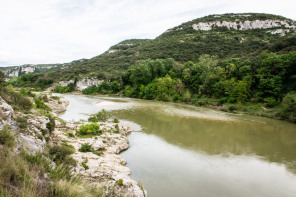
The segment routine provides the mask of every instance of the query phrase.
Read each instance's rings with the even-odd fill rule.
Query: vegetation
[[[39,99],[35,97],[34,99],[35,105],[37,109],[42,109],[46,110],[50,108],[44,103],[44,101]]]
[[[4,100],[9,104],[16,110],[22,110],[27,111],[31,109],[32,107],[33,106],[31,101],[26,97],[16,92],[12,89],[10,89],[7,87],[0,87],[0,95],[2,98]]]
[[[75,83],[70,83],[69,85],[65,86],[58,86],[60,85],[55,86],[54,91],[54,92],[59,93],[64,93],[73,92],[75,89]]]
[[[252,61],[236,58],[223,61],[214,56],[206,55],[202,55],[196,63],[188,62],[180,64],[171,59],[159,60],[151,60],[139,61],[135,66],[131,66],[125,73],[122,78],[124,86],[124,96],[148,99],[155,99],[165,101],[186,102],[198,105],[205,105],[209,104],[209,99],[214,99],[216,103],[210,103],[216,105],[221,105],[228,103],[232,104],[262,103],[267,107],[273,107],[279,105],[290,105],[285,109],[292,109],[284,112],[279,112],[277,116],[294,121],[295,115],[295,111],[293,111],[293,98],[294,93],[292,91],[296,89],[296,82],[295,78],[296,74],[296,52],[291,52],[287,54],[279,55],[272,53],[262,52]]]
[[[204,54],[214,55],[223,60],[239,57],[245,59],[251,59],[262,51],[267,50],[271,52],[286,53],[295,50],[295,35],[293,29],[283,37],[277,34],[273,34],[266,32],[274,29],[257,29],[241,31],[239,30],[223,28],[214,28],[209,31],[196,31],[191,26],[200,22],[223,21],[233,21],[237,19],[242,21],[249,20],[264,20],[268,19],[281,20],[285,20],[292,24],[295,21],[279,16],[264,14],[255,14],[249,13],[245,16],[232,14],[227,14],[216,16],[208,16],[196,19],[182,24],[167,31],[155,39],[151,40],[143,39],[135,39],[123,41],[113,46],[106,52],[89,60],[77,61],[72,63],[67,67],[51,73],[35,74],[26,74],[9,82],[15,86],[28,87],[43,89],[50,86],[55,82],[72,80],[87,77],[93,77],[112,82],[107,84],[116,92],[117,87],[110,84],[115,80],[121,85],[120,77],[130,66],[136,64],[137,61],[148,59],[163,59],[172,58],[178,62],[183,63],[190,61],[197,62],[200,56]],[[99,92],[104,93],[105,89]],[[93,90],[89,92],[98,92]],[[87,93],[87,89],[83,92]]]
[[[101,132],[99,124],[95,123],[93,123],[89,124],[81,125],[78,131],[78,135],[82,136],[91,135],[100,135],[102,134],[102,130]]]
[[[119,92],[120,88],[120,86],[118,82],[116,81],[112,81],[109,85],[107,82],[103,82],[98,85],[94,85],[87,88],[82,91],[85,94],[94,94],[98,93],[103,94],[114,94]]]
[[[236,14],[212,15],[196,19],[182,24],[167,31],[153,40],[143,40],[135,39],[123,41],[112,47],[106,52],[91,59],[73,63],[70,67],[52,73],[40,74],[28,74],[7,82],[16,86],[29,86],[42,89],[62,80],[74,80],[75,82],[65,87],[57,86],[55,91],[60,92],[72,91],[77,80],[86,77],[92,77],[106,80],[100,84],[92,86],[83,90],[83,94],[97,94],[121,93],[125,96],[138,98],[191,103],[197,105],[219,105],[224,110],[231,110],[233,105],[237,109],[241,109],[240,105],[260,104],[264,107],[278,109],[285,105],[282,100],[286,95],[290,95],[296,90],[295,79],[295,55],[295,49],[296,38],[295,31],[291,29],[283,36],[267,32],[278,28],[241,30],[223,27],[213,27],[210,31],[193,30],[192,25],[200,22],[227,21],[233,22],[237,20],[244,21],[265,20],[269,19],[276,20],[284,20],[291,24],[296,22],[280,16],[265,14],[249,14]],[[275,117],[294,121],[294,112],[288,110],[284,111],[277,110]],[[288,28],[282,26],[283,30]]]
[[[0,144],[10,147],[13,147],[15,144],[15,140],[13,131],[10,129],[8,125],[4,126],[0,131]]]
[[[111,117],[105,109],[102,109],[101,111],[96,114],[95,114],[87,119],[89,120],[87,121],[94,122],[104,122],[106,121]]]
[[[118,185],[121,186],[123,185],[123,179],[119,179],[118,181]]]
[[[85,143],[83,144],[82,144],[80,149],[78,150],[81,152],[92,152],[92,148],[90,144],[86,143]]]

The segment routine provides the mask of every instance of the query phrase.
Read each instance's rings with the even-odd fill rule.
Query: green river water
[[[99,111],[104,108],[121,121],[127,121],[133,126],[134,130],[129,136],[130,148],[120,154],[127,161],[127,165],[132,171],[131,177],[142,183],[150,196],[184,197],[189,196],[249,196],[287,196],[296,197],[296,125],[288,122],[253,116],[231,114],[213,110],[181,104],[102,96],[67,95],[62,95],[70,102],[66,112],[59,116],[66,120],[76,120],[85,119],[90,115]]]

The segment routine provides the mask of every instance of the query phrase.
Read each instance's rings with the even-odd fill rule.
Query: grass
[[[92,152],[92,148],[90,144],[89,143],[85,143],[83,144],[82,144],[80,149],[78,150],[81,152]]]
[[[15,139],[14,132],[12,131],[8,125],[5,125],[0,131],[0,144],[10,147],[16,146],[14,145],[16,144]]]

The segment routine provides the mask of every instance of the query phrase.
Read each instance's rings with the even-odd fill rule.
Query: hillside
[[[196,19],[182,24],[168,30],[153,40],[142,40],[136,39],[123,41],[113,46],[106,52],[91,59],[73,64],[70,69],[65,69],[61,72],[54,74],[57,77],[61,79],[73,74],[78,75],[86,75],[94,77],[111,79],[117,77],[138,60],[147,59],[158,59],[172,58],[177,61],[183,63],[187,61],[197,61],[199,57],[203,54],[215,55],[222,59],[226,59],[235,57],[246,58],[257,54],[263,50],[280,51],[289,47],[288,52],[296,49],[288,45],[281,48],[274,47],[275,43],[293,36],[295,41],[295,29],[296,25],[295,21],[279,16],[267,14],[260,14],[248,13],[246,14],[234,14],[212,15]]]
[[[82,62],[86,59],[79,59],[81,60],[76,60],[69,63],[59,64],[27,64],[19,66],[0,67],[0,71],[2,71],[9,77],[17,77],[25,74],[34,73],[46,73],[50,71],[54,71],[66,68],[70,66],[79,62]]]

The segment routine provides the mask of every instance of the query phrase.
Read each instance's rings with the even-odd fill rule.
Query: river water
[[[120,154],[127,161],[127,165],[132,171],[131,177],[142,183],[148,192],[148,196],[183,197],[190,196],[247,196],[276,196],[296,197],[296,125],[288,122],[253,116],[231,114],[213,110],[181,104],[102,96],[90,96],[65,94],[64,96],[70,102],[66,112],[59,116],[66,120],[75,120],[86,119],[92,114],[104,109],[108,111],[115,117],[132,124],[134,131],[129,137],[130,149]]]

